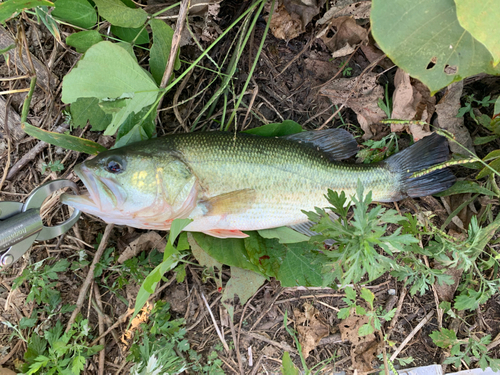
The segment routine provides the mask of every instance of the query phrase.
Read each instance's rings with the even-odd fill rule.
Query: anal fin
[[[211,236],[219,238],[245,238],[250,236],[246,234],[239,230],[219,229],[211,229],[213,230],[203,231],[203,233],[204,233]]]

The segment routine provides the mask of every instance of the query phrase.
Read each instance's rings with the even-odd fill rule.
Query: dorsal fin
[[[326,153],[331,160],[337,160],[335,161],[346,159],[354,155],[358,152],[358,144],[352,135],[344,129],[337,128],[333,129],[328,129],[313,131],[308,131],[281,137],[283,138],[292,141],[298,142],[317,149]]]

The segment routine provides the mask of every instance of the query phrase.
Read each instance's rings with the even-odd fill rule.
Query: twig
[[[76,307],[71,316],[67,324],[66,333],[70,329],[82,307],[84,302],[87,291],[91,284],[93,280],[94,276],[94,270],[96,265],[99,261],[108,243],[109,237],[114,226],[114,224],[108,224],[105,229],[104,233],[91,265],[90,265],[88,273],[86,278],[80,290],[80,293],[77,300]]]
[[[171,49],[168,62],[164,73],[161,81],[160,88],[163,89],[167,86],[168,82],[173,71],[178,50],[180,46],[181,36],[187,14],[189,8],[190,0],[182,0],[180,7],[175,31],[173,35],[172,40]]]
[[[203,293],[201,293],[201,296],[210,315],[214,326],[219,337],[219,338],[223,345],[227,353],[228,351],[229,353],[229,348],[218,326],[214,316],[208,303]]]
[[[395,316],[391,319],[389,326],[386,331],[387,338],[389,339],[392,332],[399,318],[399,316],[401,312],[402,306],[407,293],[407,289],[406,288],[402,288],[400,293],[401,293],[397,304]]]
[[[267,343],[275,346],[291,353],[298,355],[298,351],[292,347],[285,343],[279,343],[268,338],[262,335],[260,335],[255,333],[242,331],[242,334],[246,335],[259,340],[263,341]]]
[[[99,352],[99,360],[98,375],[104,375],[105,355],[105,337],[102,337],[99,341],[100,345],[104,348]],[[97,285],[94,281],[94,292],[96,303],[101,312],[103,312],[103,307],[100,292]],[[104,322],[104,318],[102,314],[98,312],[98,319],[99,335],[103,334],[105,329]]]
[[[7,140],[7,160],[4,169],[1,181],[0,182],[0,192],[2,188],[7,176],[9,169],[11,161],[11,138],[10,131],[8,123],[10,104],[12,97],[9,97],[6,102],[5,109],[5,116],[4,123],[5,137]]]
[[[433,310],[428,313],[410,333],[391,356],[390,359],[391,362],[394,361],[399,354],[408,343],[414,336],[430,319],[434,314]]]
[[[234,345],[240,373],[242,375],[244,375],[243,366],[241,358],[241,356],[239,348],[239,339],[236,335],[233,319],[234,315],[233,313],[233,317],[229,320],[231,333],[234,341]]]

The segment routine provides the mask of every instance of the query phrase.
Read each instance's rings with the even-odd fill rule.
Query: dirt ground
[[[398,358],[413,358],[411,364],[394,363],[396,368],[442,363],[449,353],[435,345],[429,335],[444,322],[437,309],[439,298],[434,289],[411,297],[406,288],[389,274],[365,286],[376,295],[376,305],[398,309],[394,319],[384,323],[384,331],[393,346],[381,345],[379,336],[361,353],[354,351],[353,338],[347,339],[342,335],[337,312],[345,305],[343,291],[326,288],[283,288],[273,279],[268,281],[242,306],[236,297],[232,323],[221,301],[221,288],[191,256],[183,282],[177,282],[174,271],[168,273],[151,303],[160,300],[170,302],[172,318],[185,318],[186,337],[191,348],[202,356],[201,363],[207,363],[209,354],[215,350],[226,374],[266,374],[281,373],[283,354],[289,352],[293,362],[300,367],[301,362],[295,342],[283,325],[286,311],[290,328],[316,331],[313,322],[320,321],[326,330],[305,360],[309,368],[331,358],[320,373],[354,373],[363,361],[376,368],[384,362],[374,358],[385,351],[389,358],[398,349]],[[34,301],[26,303],[31,287],[27,280],[13,290],[13,282],[30,265],[50,257],[49,265],[64,258],[79,266],[59,274],[53,287],[61,293],[61,304],[78,305],[80,312],[89,322],[95,339],[103,335],[104,357],[96,354],[87,360],[84,374],[98,374],[99,365],[104,366],[104,374],[128,374],[132,365],[126,359],[135,327],[129,329],[128,322],[139,287],[135,280],[121,281],[120,273],[112,271],[118,257],[135,239],[148,231],[119,226],[110,227],[95,217],[83,214],[79,222],[65,236],[35,244],[27,254],[11,267],[0,273],[0,321],[16,325],[40,306]],[[316,38],[322,27],[311,21],[300,35],[287,41],[268,34],[259,60],[236,120],[237,130],[243,130],[262,125],[262,118],[269,123],[291,119],[309,130],[342,126],[363,141],[358,110],[341,97],[337,101],[331,93],[333,83],[349,78],[354,96],[362,97],[366,77],[371,73],[393,93],[396,68],[369,40],[344,57],[333,58],[325,40]],[[86,155],[45,144],[19,130],[19,117],[25,93],[0,97],[2,129],[7,107],[12,144],[6,142],[8,135],[2,130],[0,157],[0,201],[23,201],[34,188],[47,181],[62,178],[79,182],[72,170],[76,164],[85,160]],[[32,98],[28,121],[38,127],[61,132],[69,128],[60,95],[62,79],[75,65],[81,55],[57,43],[45,27],[33,21],[29,15],[1,27],[0,40],[16,35],[19,23],[23,24],[32,57],[40,61],[38,85]],[[194,95],[216,77],[210,70],[196,69],[180,86],[164,98],[157,129],[159,135],[188,131],[221,81],[211,86],[199,96]],[[498,293],[475,311],[467,311],[455,319],[445,318],[445,327],[453,327],[459,334],[467,331],[480,336],[489,334],[493,339],[489,356],[500,359],[500,299]],[[28,346],[7,326],[0,323],[0,365],[13,370],[22,361]],[[257,23],[235,74],[232,90],[239,93],[246,79],[266,26],[266,20],[262,17]],[[100,249],[112,248],[101,276],[91,280],[89,292],[79,296],[90,268],[79,259],[83,251],[91,263],[97,251],[98,236],[104,234]],[[464,94],[474,94],[480,98],[500,94],[499,78],[480,76],[465,80]],[[221,3],[216,24],[222,31],[248,6],[247,2],[227,1]],[[438,198],[427,197],[416,200],[421,209],[434,213],[443,224],[451,209]],[[23,75],[23,67],[19,60],[0,58],[0,77],[5,78]],[[218,129],[222,111],[221,99],[210,115],[202,118],[195,130]],[[72,129],[71,134],[98,142],[108,148],[115,140],[87,128]],[[209,55],[221,64],[231,47],[236,32],[230,32]],[[53,202],[44,219],[51,226],[68,215],[67,210]],[[371,139],[379,140],[391,131],[386,124],[369,125]],[[193,61],[200,52],[194,44],[181,47],[181,61]],[[11,81],[1,80],[2,90],[29,87],[29,79]],[[401,212],[416,214],[414,201],[404,200],[396,206]],[[475,150],[482,156],[500,147],[497,140]],[[63,312],[50,317],[66,325],[73,313]],[[466,115],[465,127],[475,136],[480,130]],[[59,160],[65,167],[60,171],[51,171],[43,166]],[[453,167],[457,177],[468,177],[474,172],[465,168]],[[229,278],[229,268],[221,272],[223,287]],[[368,31],[369,21],[360,19],[358,25]],[[48,313],[39,312],[38,325],[46,319]],[[60,26],[64,35],[74,32],[70,27]],[[204,17],[193,17],[191,21],[194,28]],[[469,222],[472,211],[461,216],[464,223]],[[230,343],[229,350],[219,348],[222,342]],[[447,372],[456,371],[455,367],[442,365]],[[459,231],[454,221],[448,228]],[[212,68],[207,58],[201,63]],[[443,95],[441,91],[435,96],[438,102]],[[457,202],[447,202],[452,207],[458,207]],[[402,134],[403,144],[410,136]],[[209,309],[204,302],[202,296],[206,297]],[[210,42],[201,40],[204,47]]]

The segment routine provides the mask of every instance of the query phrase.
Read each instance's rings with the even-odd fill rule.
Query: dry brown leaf
[[[373,333],[365,336],[359,336],[358,331],[364,325],[369,323],[369,320],[367,316],[352,315],[345,319],[339,324],[339,328],[341,335],[342,341],[350,341],[352,345],[351,351],[352,367],[360,373],[365,373],[373,370],[371,363],[379,352],[380,344]]]
[[[0,375],[16,375],[16,372],[15,372],[9,369],[5,368],[4,368],[0,366]]]
[[[367,73],[361,77],[347,78],[341,78],[333,81],[321,88],[320,94],[329,97],[333,104],[337,105],[345,103],[345,105],[353,110],[357,115],[358,122],[365,133],[363,139],[370,139],[373,135],[371,125],[376,124],[387,116],[378,105],[378,100],[383,98],[384,92],[383,88],[376,83],[377,75],[374,73]]]
[[[430,121],[435,109],[435,98],[430,96],[430,90],[418,81],[410,78],[409,74],[398,68],[394,79],[395,89],[393,96],[393,103],[392,118],[406,120],[415,120]],[[431,134],[430,130],[428,125],[423,126],[415,124],[406,125],[402,124],[391,124],[391,132],[398,132],[406,130],[413,136],[415,141],[423,138]]]
[[[325,14],[316,24],[321,25],[328,23],[331,19],[335,17],[350,16],[356,19],[368,19],[370,16],[371,5],[371,1],[364,1],[354,2],[350,0],[349,1],[340,3],[341,2],[337,2],[337,5],[331,7]]]
[[[322,338],[328,336],[330,332],[330,328],[324,316],[311,304],[305,303],[304,306],[304,314],[297,309],[294,309],[294,314],[296,322],[296,327],[299,334],[299,341],[301,345],[304,358],[308,357],[310,352],[316,348]]]
[[[305,1],[297,0],[284,0],[276,3],[270,24],[270,28],[272,33],[276,38],[286,40],[287,42],[303,33],[308,23],[319,13],[320,9],[324,3],[324,0],[309,0]]]
[[[120,255],[118,259],[118,263],[122,264],[122,263],[138,254],[143,251],[148,250],[155,248],[159,251],[163,252],[165,248],[166,244],[166,240],[155,231],[151,231],[143,234],[133,241],[130,244]]]
[[[355,46],[361,43],[368,44],[368,31],[364,28],[358,25],[354,19],[348,16],[344,16],[332,20],[326,29],[323,30],[318,36],[318,38],[322,39],[325,44],[332,53],[336,53],[338,55],[340,50],[344,49],[345,55],[341,55],[341,57],[353,52],[348,52],[350,48],[346,49],[345,48],[348,44],[352,50],[354,46]],[[328,36],[333,33],[331,37]]]
[[[475,154],[472,139],[467,129],[464,125],[464,117],[456,117],[461,106],[460,99],[463,89],[463,80],[452,84],[448,86],[444,95],[436,106],[436,112],[438,116],[434,124],[434,125],[451,133],[454,135],[456,141],[468,149]],[[450,149],[453,153],[466,154],[468,153],[459,145],[454,142],[449,142],[450,146]]]

